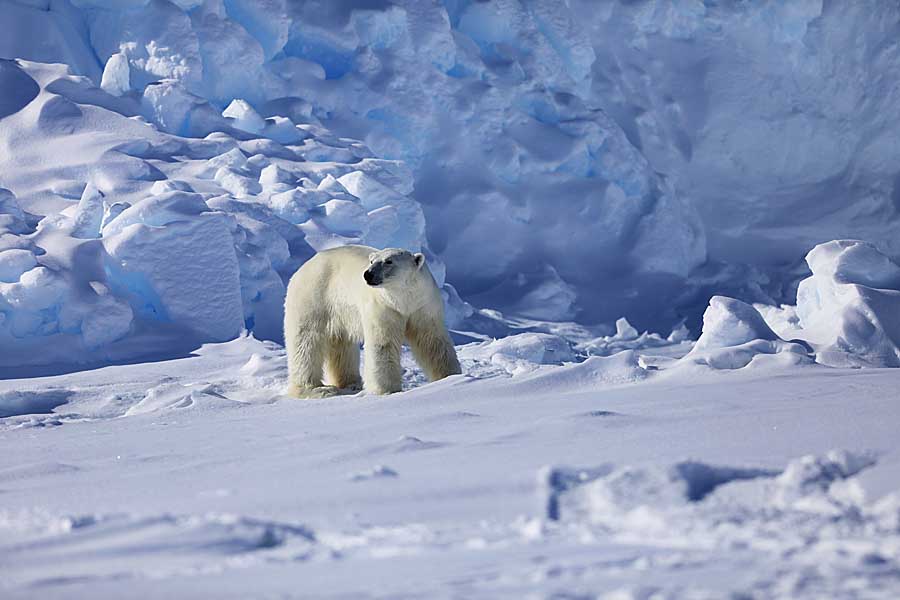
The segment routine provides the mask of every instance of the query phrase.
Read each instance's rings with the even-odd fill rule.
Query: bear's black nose
[[[375,280],[375,278],[372,272],[368,270],[365,270],[363,276],[368,285],[374,285],[375,283],[374,278]]]

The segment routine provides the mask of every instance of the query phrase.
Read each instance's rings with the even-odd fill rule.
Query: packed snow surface
[[[243,597],[401,597],[784,598],[896,598],[900,590],[900,450],[895,426],[900,416],[894,369],[838,370],[811,364],[754,363],[755,368],[718,370],[685,356],[660,369],[642,368],[663,358],[668,348],[653,345],[557,366],[563,352],[553,337],[526,333],[495,343],[460,346],[465,374],[425,386],[409,357],[404,357],[406,392],[384,397],[361,395],[302,401],[282,396],[287,371],[281,347],[248,337],[206,346],[187,358],[0,383],[0,488],[3,500],[0,510],[0,593],[4,598]]]

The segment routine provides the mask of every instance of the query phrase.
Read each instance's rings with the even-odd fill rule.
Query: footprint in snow
[[[396,478],[399,474],[389,467],[382,465],[378,465],[370,469],[352,474],[349,476],[349,480],[354,482],[374,479],[391,478]]]
[[[389,445],[386,449],[391,450],[396,453],[431,449],[443,447],[447,445],[445,443],[422,440],[416,437],[403,435],[397,441]]]

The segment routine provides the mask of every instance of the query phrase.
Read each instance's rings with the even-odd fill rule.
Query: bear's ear
[[[416,253],[415,255],[414,253],[414,261],[417,267],[417,269],[421,269],[421,268],[425,263],[425,258],[424,254],[420,253]]]
[[[368,259],[369,262],[372,263],[376,254],[375,252],[369,254]]]

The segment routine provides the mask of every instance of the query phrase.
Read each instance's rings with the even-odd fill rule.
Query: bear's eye
[[[385,261],[386,266],[387,265],[392,265],[393,263],[391,259],[389,259]]]

